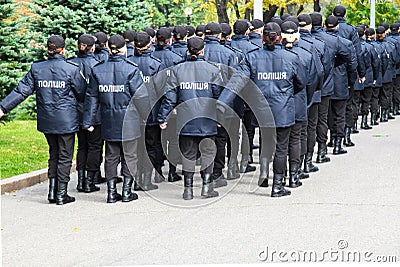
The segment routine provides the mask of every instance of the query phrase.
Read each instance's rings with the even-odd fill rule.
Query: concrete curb
[[[48,180],[48,176],[47,173],[48,169],[46,168],[44,169],[43,169],[19,175],[1,180],[0,184],[1,186],[1,194],[5,194],[4,193],[16,191]],[[76,165],[77,164],[73,163],[71,169],[71,173],[75,172]]]

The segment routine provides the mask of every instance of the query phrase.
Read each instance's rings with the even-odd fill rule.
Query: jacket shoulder
[[[228,45],[225,45],[223,46],[234,52],[243,53],[243,51],[239,49]]]
[[[162,62],[160,59],[152,55],[150,55],[150,59],[151,58],[156,61],[160,63]]]
[[[184,56],[179,53],[173,50],[170,50],[171,52],[180,57],[182,57]]]
[[[312,54],[312,52],[306,48],[304,47],[299,46],[299,48],[307,52],[308,53]],[[289,49],[289,51],[290,51],[290,50]]]
[[[134,66],[137,67],[138,67],[138,65],[132,61],[128,59],[124,60],[129,64]]]
[[[288,49],[283,49],[288,52],[289,52],[294,55],[297,56],[298,56],[298,53],[295,51]],[[304,49],[304,50],[308,51],[305,49]]]
[[[71,59],[67,59],[66,61],[67,63],[72,65],[76,67],[79,67],[79,64],[70,60]]]
[[[252,41],[250,41],[250,43],[259,48],[262,48],[262,46]]]

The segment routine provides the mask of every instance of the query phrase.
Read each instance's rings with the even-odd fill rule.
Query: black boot
[[[248,164],[253,164],[254,163],[253,159],[253,155],[251,154],[250,153],[248,160]]]
[[[226,180],[232,180],[240,178],[240,175],[237,170],[237,160],[232,160],[228,163],[227,176]]]
[[[158,189],[158,186],[153,184],[152,184],[151,180],[152,176],[152,170],[150,171],[145,171],[143,174],[143,185],[141,187],[143,191],[148,191]]]
[[[308,152],[306,155],[304,163],[304,172],[306,173],[315,172],[319,171],[319,168],[317,166],[313,165],[312,160],[313,152]]]
[[[176,166],[174,166],[174,165],[170,163],[169,166],[168,182],[176,182],[182,180],[182,178],[176,171]]]
[[[73,202],[75,201],[75,198],[67,194],[67,189],[68,183],[58,181],[58,185],[56,199],[56,203],[57,205],[61,205]]]
[[[318,143],[318,150],[316,163],[323,163],[330,162],[330,158],[326,156],[326,149],[327,151],[326,144],[324,143]]]
[[[291,188],[296,188],[302,185],[302,181],[301,183],[298,176],[298,170],[299,168],[297,164],[293,163],[291,163],[289,169],[290,167],[289,186]]]
[[[354,134],[358,134],[359,133],[358,128],[358,121],[356,120],[354,120],[354,124],[351,130],[351,133]]]
[[[345,136],[343,144],[347,147],[351,147],[356,145],[351,141],[351,128],[347,127],[345,129]]]
[[[99,184],[107,182],[106,178],[101,176],[101,171],[100,170],[96,171],[96,172],[93,178],[93,182],[96,184]]]
[[[334,140],[334,145],[333,154],[335,155],[344,154],[348,152],[342,148],[342,137],[336,137]]]
[[[383,122],[388,122],[388,119],[387,115],[388,111],[387,109],[383,109],[382,107],[381,112],[381,116],[380,121]]]
[[[100,189],[99,187],[95,186],[94,182],[93,182],[96,172],[89,171],[88,170],[86,179],[84,181],[84,192],[87,193],[96,192],[94,191],[99,191]]]
[[[156,183],[160,183],[165,181],[165,179],[162,174],[161,170],[159,171],[155,170],[155,174],[154,181]]]
[[[258,182],[258,186],[261,187],[268,187],[269,166],[269,162],[267,157],[260,157],[260,174]]]
[[[122,202],[128,202],[139,199],[137,194],[132,192],[131,190],[133,181],[133,178],[131,177],[124,177],[122,192]]]
[[[49,178],[49,186],[48,199],[49,203],[56,203],[57,185],[57,178]]]
[[[243,156],[241,160],[240,167],[240,173],[254,172],[256,169],[256,167],[250,165],[249,162],[249,157]]]
[[[377,118],[377,114],[375,113],[371,113],[371,125],[375,126],[379,125],[378,119]]]
[[[400,115],[400,113],[399,104],[394,104],[393,111],[393,115],[396,116]]]
[[[183,199],[186,200],[192,200],[193,198],[193,173],[185,172],[185,171],[183,172],[184,176],[184,188]]]
[[[393,117],[389,110],[387,110],[387,119],[390,120],[394,120],[395,119],[394,115]]]
[[[215,173],[214,172],[211,176],[213,185],[213,188],[218,188],[222,187],[227,186],[228,183],[227,182],[222,172],[223,171]]]
[[[362,115],[361,129],[367,130],[372,129],[372,127],[368,125],[367,116],[369,115]]]
[[[298,172],[298,176],[300,180],[306,179],[310,177],[309,174],[304,172],[305,171],[301,169],[301,166],[303,166],[303,162],[304,162],[305,155],[301,155],[300,160],[300,162]]]
[[[219,193],[216,191],[214,191],[213,185],[210,173],[204,173],[202,174],[203,184],[201,194],[202,197],[206,198],[210,198],[219,196]]]
[[[283,187],[282,182],[284,175],[285,174],[274,174],[273,180],[273,184],[272,188],[271,197],[280,197],[289,195],[292,193],[288,190]]]
[[[142,190],[141,186],[143,185],[142,172],[138,169],[135,176],[134,187],[134,191],[142,191]]]
[[[108,191],[107,199],[107,203],[114,203],[121,200],[122,198],[123,197],[119,194],[118,194],[116,186],[117,179],[116,178],[112,178],[107,181],[107,193]]]
[[[334,138],[331,132],[330,134],[330,139],[327,145],[327,147],[334,147]]]
[[[85,170],[78,170],[77,173],[78,177],[77,190],[79,192],[84,192],[84,182],[86,179],[85,174]]]

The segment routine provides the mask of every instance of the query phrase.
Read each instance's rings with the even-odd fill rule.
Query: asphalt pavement
[[[348,155],[333,156],[329,148],[330,163],[318,165],[320,171],[312,174],[310,179],[304,180],[302,187],[292,190],[292,196],[274,199],[270,197],[270,188],[256,188],[258,172],[244,175],[241,179],[230,182],[228,187],[217,189],[222,197],[215,199],[200,199],[200,176],[196,176],[194,201],[182,201],[182,183],[162,183],[159,190],[145,193],[140,191],[138,201],[127,203],[106,204],[106,185],[102,183],[100,192],[88,194],[76,192],[76,177],[72,176],[69,191],[78,200],[74,203],[59,207],[46,201],[48,183],[39,184],[1,197],[2,266],[100,266],[148,264],[195,264],[254,263],[293,261],[400,261],[400,116],[397,119],[351,137],[357,146],[348,149]]]

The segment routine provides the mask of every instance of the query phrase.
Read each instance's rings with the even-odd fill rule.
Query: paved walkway
[[[394,121],[353,136],[356,148],[348,148],[348,156],[331,156],[332,162],[320,166],[320,171],[304,182],[301,188],[292,190],[292,196],[278,199],[269,198],[271,188],[254,190],[258,173],[245,175],[237,184],[218,190],[223,197],[213,203],[199,198],[200,188],[195,189],[196,199],[190,202],[181,200],[182,185],[162,183],[160,189],[149,194],[139,192],[139,200],[129,203],[105,204],[106,186],[101,184],[101,191],[90,194],[76,193],[76,177],[72,177],[70,192],[78,201],[62,207],[46,203],[47,182],[10,194],[1,196],[2,258],[4,266],[86,266],[109,265],[223,263],[261,263],[261,259],[278,261],[302,258],[305,251],[312,252],[321,260],[325,251],[340,251],[330,258],[325,253],[325,260],[346,260],[342,252],[356,252],[361,254],[361,260],[383,260],[377,256],[396,256],[400,262],[400,116]],[[281,253],[281,260],[277,256],[279,251],[292,252],[291,257]],[[201,184],[197,176],[196,186]]]

